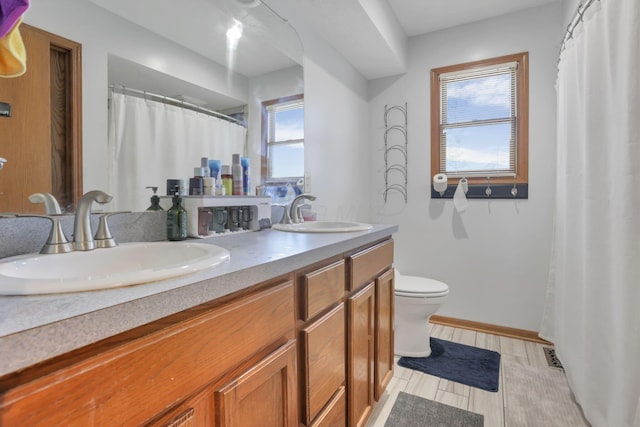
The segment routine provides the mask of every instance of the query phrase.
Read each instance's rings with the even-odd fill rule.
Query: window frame
[[[275,105],[288,103],[294,101],[302,101],[304,109],[304,94],[297,94],[290,96],[263,101],[261,107],[261,124],[262,128],[261,135],[261,181],[262,185],[275,186],[279,185],[294,184],[305,176],[294,177],[270,178],[269,145],[269,108]],[[304,147],[305,138],[296,141],[301,141]]]
[[[516,78],[516,127],[515,160],[516,176],[491,176],[491,183],[500,184],[528,184],[528,151],[529,91],[528,52],[519,53],[432,69],[431,76],[431,176],[445,172],[441,170],[440,146],[441,142],[441,105],[440,76],[444,74],[458,73],[462,74],[483,69],[496,69],[510,63],[517,63]],[[479,184],[486,184],[488,174],[474,173],[466,176],[470,185]],[[464,176],[453,176],[447,181],[454,186]]]

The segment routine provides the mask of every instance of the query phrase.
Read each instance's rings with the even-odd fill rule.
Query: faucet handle
[[[51,231],[45,244],[40,251],[41,254],[55,254],[71,252],[73,248],[72,244],[67,239],[62,229],[60,218],[64,215],[49,215],[27,214],[18,214],[17,217],[32,217],[49,219],[52,223]]]
[[[109,248],[114,247],[118,245],[113,237],[109,228],[107,220],[110,216],[118,214],[126,213],[130,213],[130,211],[117,211],[106,213],[100,216],[98,228],[95,234],[94,239],[97,248]]]

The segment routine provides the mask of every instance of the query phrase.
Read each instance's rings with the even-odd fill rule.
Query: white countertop
[[[197,242],[219,245],[231,251],[230,261],[212,269],[174,279],[115,289],[67,294],[27,296],[0,296],[0,376],[4,375],[136,327],[249,287],[308,265],[380,240],[396,232],[397,225],[374,225],[371,230],[357,232],[316,234],[292,233],[269,230],[202,239]]]

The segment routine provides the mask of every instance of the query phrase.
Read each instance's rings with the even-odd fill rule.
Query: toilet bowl
[[[416,357],[426,357],[431,354],[430,337],[428,322],[430,317],[445,303],[448,297],[449,289],[445,283],[432,279],[421,277],[400,275],[396,269],[395,274],[395,312],[394,325],[395,329],[394,348],[394,353],[399,356]]]

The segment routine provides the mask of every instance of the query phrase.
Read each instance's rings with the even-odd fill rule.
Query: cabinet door
[[[307,327],[301,330],[301,358],[303,382],[303,397],[304,407],[303,420],[305,424],[309,425],[330,400],[339,388],[345,384],[345,313],[344,304],[342,303]],[[346,414],[341,416],[345,418]]]
[[[345,387],[342,386],[323,410],[310,426],[311,427],[346,427],[346,404]]]
[[[376,279],[375,291],[376,305],[375,330],[375,351],[374,396],[376,401],[379,401],[382,394],[393,376],[394,360],[394,289],[394,270],[392,268]]]
[[[257,426],[272,427],[293,427],[297,425],[296,374],[296,360],[295,341],[291,340],[247,371],[226,385],[215,392],[216,414],[216,426],[221,427],[253,427]]]
[[[349,319],[348,338],[348,412],[349,426],[364,426],[372,410],[373,398],[374,362],[373,358],[374,346],[374,322],[375,312],[374,283],[370,283],[348,299],[348,315]]]
[[[207,388],[205,391],[201,392],[194,397],[188,400],[164,416],[145,425],[148,427],[201,427],[212,426],[214,422],[213,395],[211,388]]]

